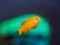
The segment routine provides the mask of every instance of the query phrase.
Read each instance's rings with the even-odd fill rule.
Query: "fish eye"
[[[35,19],[38,20],[38,18]]]

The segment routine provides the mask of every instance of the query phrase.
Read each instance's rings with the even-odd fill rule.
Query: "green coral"
[[[36,29],[33,29],[27,33],[30,35],[33,35],[40,34],[44,36],[46,36],[50,35],[51,26],[50,25],[48,21],[46,21],[48,20],[38,14],[24,14],[26,15],[22,15],[17,17],[11,18],[13,19],[6,20],[0,23],[0,35],[5,36],[3,35],[11,34],[11,35],[18,31],[18,30],[21,26],[21,23],[25,20],[33,16],[39,16],[41,18],[41,22],[40,23]]]

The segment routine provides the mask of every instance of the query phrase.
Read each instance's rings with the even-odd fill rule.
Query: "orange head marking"
[[[39,24],[40,22],[40,18],[38,16],[34,16],[36,17],[33,17],[34,21],[35,24]]]

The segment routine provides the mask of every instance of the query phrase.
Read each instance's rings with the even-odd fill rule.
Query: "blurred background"
[[[60,27],[59,29],[60,25],[60,20],[59,22],[60,18],[60,1],[58,0],[0,0],[0,22],[5,21],[3,20],[9,19],[14,17],[19,16],[23,14],[31,14],[29,13],[33,14],[31,13],[35,14],[33,13],[38,14],[40,14],[45,17],[49,20],[53,28],[53,32],[51,42],[52,45],[60,45]]]

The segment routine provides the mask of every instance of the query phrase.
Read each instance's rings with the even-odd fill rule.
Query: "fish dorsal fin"
[[[23,21],[21,25],[22,25],[27,21]]]

